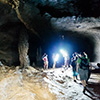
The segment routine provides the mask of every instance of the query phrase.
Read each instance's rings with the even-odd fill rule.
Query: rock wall
[[[99,62],[100,56],[100,46],[99,48],[100,42],[100,35],[99,33],[100,29],[99,27],[100,23],[99,14],[100,10],[99,7],[100,1],[98,0],[85,1],[81,0],[27,0],[0,0],[0,49],[0,60],[4,62],[6,64],[11,65],[19,62],[18,46],[19,36],[19,35],[22,29],[24,34],[24,30],[28,29],[29,39],[30,39],[29,44],[30,52],[29,52],[31,59],[34,59],[32,55],[36,56],[35,53],[36,53],[36,49],[45,43],[48,43],[45,45],[49,47],[48,42],[52,41],[52,38],[54,38],[58,37],[63,34],[64,34],[64,36],[71,39],[71,41],[76,41],[77,45],[79,41],[79,37],[83,39],[85,39],[80,42],[84,44],[81,50],[85,48],[86,40],[87,42],[87,50],[93,62],[94,61]],[[85,36],[86,34],[86,38],[82,38],[83,37]],[[91,16],[92,17],[88,17],[86,16]],[[94,18],[94,17],[98,17],[99,18]],[[33,52],[32,50],[34,50],[34,54]],[[88,18],[82,18],[86,17]],[[81,36],[78,35],[81,34]],[[31,45],[35,44],[34,45],[34,46]]]
[[[0,10],[1,8],[0,13],[0,60],[7,64],[9,64],[9,65],[16,62],[17,60],[18,62],[18,55],[16,55],[16,51],[18,54],[17,47],[18,35],[18,31],[20,27],[21,26],[18,26],[20,22],[19,22],[18,18],[17,18],[15,13],[13,9],[10,9],[12,8],[8,5],[7,5],[0,3]],[[14,49],[15,48],[17,49]]]

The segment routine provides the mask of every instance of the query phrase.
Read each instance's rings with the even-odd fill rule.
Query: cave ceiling
[[[45,48],[46,45],[48,49],[49,48],[48,44],[45,44],[49,42],[51,44],[56,40],[64,39],[76,43],[79,47],[83,42],[84,46],[80,49],[87,50],[90,56],[92,54],[91,59],[93,60],[92,58],[94,57],[97,62],[99,60],[100,54],[99,41],[100,43],[100,17],[99,19],[100,13],[100,1],[98,0],[90,0],[86,1],[82,0],[0,0],[0,36],[0,53],[2,56],[1,55],[0,59],[6,59],[7,62],[11,62],[14,58],[16,63],[18,57],[18,53],[17,49],[19,36],[21,30],[27,29],[28,34],[29,32],[29,37],[30,47],[32,48],[31,52],[35,50],[38,46],[43,44]],[[94,55],[95,55],[97,56],[95,58]],[[61,37],[65,36],[64,37],[64,38]]]

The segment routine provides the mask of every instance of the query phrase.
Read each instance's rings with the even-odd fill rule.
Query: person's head
[[[79,53],[75,52],[76,55]]]
[[[74,53],[71,55],[74,57],[77,55]]]
[[[44,57],[47,57],[48,56],[45,52],[44,55]]]
[[[97,63],[97,66],[100,67],[100,63]]]
[[[43,57],[46,57],[48,55],[45,53],[44,52]]]
[[[46,54],[47,53],[42,54],[45,56]]]
[[[85,56],[83,52],[80,53],[81,57],[85,57]]]

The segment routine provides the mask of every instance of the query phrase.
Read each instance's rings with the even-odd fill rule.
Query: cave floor
[[[91,73],[89,80],[88,79],[87,89],[84,95],[85,95],[90,98],[86,99],[86,97],[81,98],[77,99],[79,98],[75,99],[77,98],[71,100],[100,100],[100,69],[94,69],[96,70],[92,70]],[[73,78],[72,73],[72,69],[70,68],[63,70],[61,69],[63,68],[58,69],[60,68],[56,69],[55,70],[55,71],[58,70],[62,71],[62,73],[67,73],[65,75],[69,78],[73,79],[71,78]],[[78,76],[78,80],[75,82],[71,84],[76,85],[77,83],[78,87],[82,86],[81,81],[80,82],[79,78]],[[81,94],[82,90],[83,87],[79,88],[76,88],[79,90],[76,90],[81,92],[77,95]],[[58,81],[62,83],[64,82],[60,81]]]
[[[93,71],[89,80],[89,85],[87,85],[87,90],[84,95],[82,92],[83,88],[81,84],[80,80],[77,80],[77,82],[74,82],[72,78],[72,69],[70,68],[67,69],[63,68],[59,68],[44,70],[39,70],[39,71],[33,68],[34,67],[29,67],[29,68],[22,71],[23,70],[14,69],[6,67],[6,69],[3,69],[1,66],[0,69],[0,100],[100,100],[100,92],[99,94],[100,86],[100,73],[95,73],[97,72]]]

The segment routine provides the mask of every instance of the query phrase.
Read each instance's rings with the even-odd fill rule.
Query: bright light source
[[[54,61],[57,61],[59,57],[59,54],[56,54],[54,58]]]
[[[69,54],[65,51],[61,49],[60,52],[62,53],[63,57],[69,56],[67,55]]]

